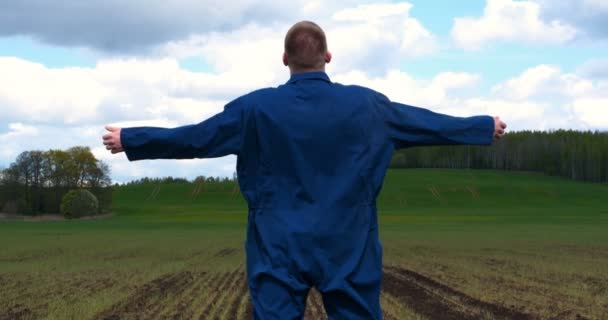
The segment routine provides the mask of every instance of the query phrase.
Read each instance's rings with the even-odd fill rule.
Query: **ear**
[[[330,63],[332,59],[332,55],[330,51],[327,51],[325,55],[325,61],[326,63]]]
[[[288,66],[289,64],[288,58],[286,53],[283,53],[282,61],[283,61],[284,66]]]

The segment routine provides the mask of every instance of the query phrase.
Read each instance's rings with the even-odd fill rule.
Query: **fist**
[[[106,149],[111,151],[112,154],[123,152],[124,150],[121,143],[120,132],[121,134],[121,128],[109,126],[104,127],[109,133],[103,135],[103,143],[106,147]]]
[[[500,120],[501,119],[497,116],[495,117],[494,118],[495,126],[494,135],[493,137],[495,142],[503,137],[504,134],[507,127],[506,123]]]

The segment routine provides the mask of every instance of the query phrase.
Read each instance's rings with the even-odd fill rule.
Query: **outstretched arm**
[[[386,126],[388,136],[393,142],[396,148],[419,146],[442,145],[488,145],[502,137],[507,125],[497,117],[484,116],[464,117],[455,117],[412,106],[391,102],[385,97],[380,94],[378,106],[380,115]]]
[[[113,153],[125,152],[130,161],[146,159],[181,159],[221,157],[230,154],[238,154],[241,138],[241,105],[235,101],[227,105],[224,111],[196,125],[190,125],[173,128],[144,127],[120,128],[107,126],[108,133],[103,136],[104,146]]]

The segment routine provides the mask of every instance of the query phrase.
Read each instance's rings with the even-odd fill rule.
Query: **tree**
[[[96,166],[93,168],[91,168],[87,178],[89,186],[93,188],[106,187],[111,185],[110,172],[110,168],[108,164],[103,161],[98,161]]]
[[[45,175],[48,179],[49,185],[53,187],[67,187],[69,178],[68,177],[68,172],[70,157],[68,153],[64,151],[60,150],[50,150],[46,152],[46,160],[44,168],[45,172]]]
[[[81,147],[77,146],[69,149],[67,151],[70,160],[67,173],[69,177],[69,187],[75,188],[76,187],[86,187],[91,183],[90,178],[95,175],[99,169],[97,164],[97,160],[91,152],[89,147]]]
[[[88,147],[73,147],[65,151],[61,150],[37,151],[25,151],[18,155],[14,163],[4,170],[2,176],[3,183],[9,191],[10,195],[4,196],[14,200],[23,199],[32,213],[53,211],[58,212],[61,199],[68,189],[87,188],[94,189],[100,194],[106,191],[102,189],[111,185],[110,172],[109,166],[105,163],[96,159]],[[111,201],[111,197],[102,197],[106,201]],[[105,201],[103,205],[107,207]]]

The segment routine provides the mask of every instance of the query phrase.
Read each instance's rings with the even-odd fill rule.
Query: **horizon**
[[[370,3],[365,1],[344,1],[327,4],[305,1],[294,3],[303,10],[291,10],[295,4],[239,1],[234,7],[212,1],[169,3],[162,6],[137,1],[126,5],[116,2],[90,1],[84,6],[72,6],[66,1],[43,3],[32,1],[0,4],[7,18],[0,21],[0,109],[3,115],[0,122],[0,167],[8,167],[20,152],[32,150],[64,149],[76,145],[89,146],[96,157],[111,165],[113,181],[124,182],[146,177],[184,177],[206,176],[231,177],[235,169],[235,157],[200,160],[173,160],[128,162],[124,155],[110,155],[100,142],[104,124],[131,126],[148,125],[169,127],[200,122],[220,111],[226,103],[257,88],[280,85],[288,80],[289,72],[281,63],[283,37],[288,28],[299,20],[314,20],[326,31],[329,48],[335,58],[326,71],[334,82],[367,86],[384,93],[392,100],[458,116],[485,114],[500,116],[509,126],[508,132],[527,130],[571,130],[608,132],[608,5],[599,1],[493,0],[452,3],[420,1]],[[105,19],[106,12],[113,12],[112,19]],[[43,20],[36,12],[47,12]]]

